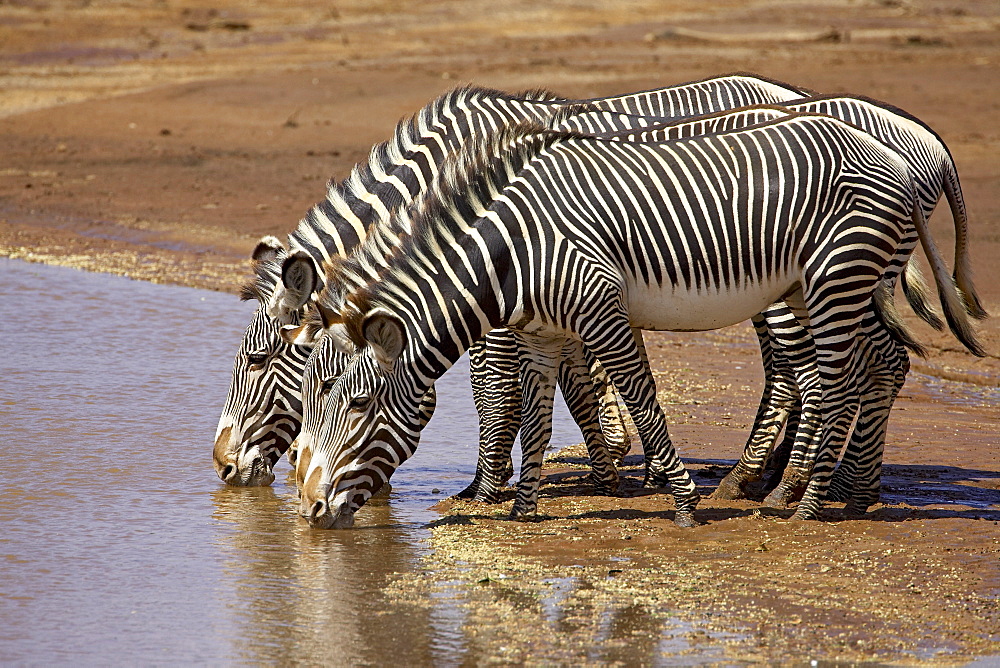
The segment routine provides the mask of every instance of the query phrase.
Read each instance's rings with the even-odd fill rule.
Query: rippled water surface
[[[0,299],[0,410],[5,438],[5,464],[0,475],[0,645],[3,662],[86,663],[263,661],[346,663],[458,663],[469,658],[461,648],[461,610],[446,599],[419,606],[391,604],[381,591],[389,575],[418,567],[434,502],[463,488],[475,469],[476,422],[464,359],[438,383],[438,410],[423,436],[421,450],[393,477],[394,491],[389,504],[363,508],[354,531],[311,531],[294,513],[294,486],[282,461],[273,488],[226,488],[213,473],[211,447],[237,345],[253,307],[233,296],[0,259],[4,295]],[[566,443],[579,439],[563,411],[559,427]]]

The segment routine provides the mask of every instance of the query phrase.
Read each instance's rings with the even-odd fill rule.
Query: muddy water
[[[457,663],[478,660],[464,648],[460,630],[463,614],[451,598],[393,604],[381,592],[391,574],[413,570],[426,547],[427,523],[438,515],[427,508],[471,479],[475,463],[476,424],[466,371],[460,364],[441,380],[437,413],[425,433],[421,451],[397,473],[390,502],[361,510],[354,531],[312,532],[294,514],[294,487],[282,462],[273,488],[228,489],[215,477],[210,460],[211,441],[227,387],[232,358],[253,304],[241,304],[233,296],[0,259],[0,342],[0,411],[5,443],[0,489],[0,649],[4,662],[41,662],[260,661],[352,663]],[[557,442],[578,440],[564,411],[557,426]]]

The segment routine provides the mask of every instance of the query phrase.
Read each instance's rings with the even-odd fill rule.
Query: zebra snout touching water
[[[853,418],[855,371],[867,350],[858,341],[858,330],[892,258],[913,248],[912,228],[934,260],[935,281],[948,318],[967,327],[967,317],[928,238],[908,166],[895,152],[853,127],[826,116],[799,114],[730,133],[662,143],[609,141],[527,125],[476,138],[447,161],[427,193],[399,213],[411,231],[398,245],[372,235],[352,256],[331,271],[340,289],[321,293],[317,306],[324,338],[354,358],[322,395],[304,401],[304,419],[313,425],[309,463],[300,462],[303,503],[312,526],[341,526],[414,451],[419,441],[418,407],[424,391],[474,343],[498,325],[537,335],[576,338],[602,363],[636,422],[651,476],[670,485],[679,526],[693,526],[699,495],[671,443],[653,380],[631,329],[694,330],[720,327],[746,320],[782,298],[804,324],[812,346],[821,405],[813,446],[804,455],[810,483],[795,517],[815,518]],[[525,517],[535,512],[543,445],[525,453],[512,516]],[[306,366],[318,362],[316,348]]]
[[[280,336],[280,326],[298,321],[302,314],[297,310],[289,311],[276,318],[268,314],[265,308],[259,308],[251,320],[236,357],[229,392],[218,426],[213,454],[216,472],[225,483],[238,486],[269,485],[274,479],[272,468],[297,435],[301,416],[301,399],[298,388],[309,350],[286,343]],[[265,237],[254,250],[252,259],[256,272],[255,280],[244,286],[241,294],[244,299],[255,299],[265,305],[281,276],[274,269],[285,254],[282,244],[274,237]]]

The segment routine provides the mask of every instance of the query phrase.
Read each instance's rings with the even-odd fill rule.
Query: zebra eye
[[[324,394],[328,393],[333,387],[336,382],[337,378],[331,378],[324,381],[321,386],[321,392]]]
[[[259,366],[264,364],[267,360],[267,353],[254,353],[247,355],[248,363],[255,366]]]
[[[367,395],[360,395],[353,398],[349,401],[348,406],[351,410],[362,411],[366,409],[371,402],[371,397]]]

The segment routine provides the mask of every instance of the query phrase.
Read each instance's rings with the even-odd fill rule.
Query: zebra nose
[[[310,524],[314,524],[327,513],[328,506],[326,500],[322,499],[319,499],[312,504],[309,511],[308,520]]]
[[[234,484],[238,475],[238,469],[233,463],[227,464],[218,471],[219,476],[222,481],[228,484]]]

